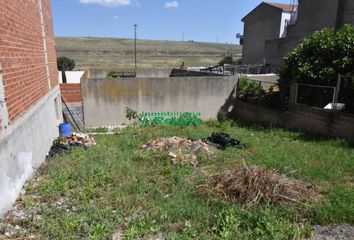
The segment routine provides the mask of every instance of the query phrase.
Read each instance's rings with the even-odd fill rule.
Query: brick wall
[[[64,116],[66,121],[68,121],[76,130],[81,131],[85,128],[84,121],[83,104],[82,100],[81,87],[80,83],[74,84],[67,83],[65,84],[60,84],[60,88],[61,94],[64,100],[63,111]]]
[[[58,85],[58,77],[56,63],[55,38],[54,37],[50,5],[50,0],[0,0],[0,58],[2,69],[3,82],[9,115],[10,123],[14,121],[22,113],[26,111],[51,89]],[[46,59],[48,62],[48,68],[46,64]],[[42,40],[45,35],[45,41]],[[47,53],[44,49],[47,48]],[[42,26],[42,19],[44,24]]]
[[[60,84],[60,90],[63,97],[67,103],[75,103],[82,102],[82,98],[80,84]]]

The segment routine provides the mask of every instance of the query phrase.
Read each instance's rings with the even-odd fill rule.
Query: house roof
[[[279,8],[285,11],[290,11],[288,12],[294,11],[294,5],[290,4],[276,3],[269,2],[265,2],[265,3],[274,7]]]
[[[277,3],[267,2],[263,2],[261,3],[250,12],[243,18],[242,19],[243,22],[245,18],[251,14],[254,10],[263,5],[265,5],[273,7],[278,9],[284,11],[290,12],[295,10],[294,5],[290,4]]]

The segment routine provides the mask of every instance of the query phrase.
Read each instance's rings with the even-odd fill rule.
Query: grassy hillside
[[[237,45],[231,45],[211,43],[193,42],[163,41],[153,40],[137,40],[137,46],[138,64],[140,68],[161,68],[178,67],[183,60],[187,66],[209,66],[217,63],[227,51],[232,52],[234,56],[241,54],[241,47]],[[76,63],[76,69],[99,68],[130,68],[134,67],[134,39],[128,39],[104,38],[84,37],[56,37],[57,51],[57,55],[60,56],[64,55],[74,59]]]

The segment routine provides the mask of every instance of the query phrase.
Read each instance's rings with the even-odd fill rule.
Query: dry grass
[[[273,203],[297,203],[314,202],[320,199],[320,195],[318,190],[314,185],[298,180],[289,178],[282,174],[277,173],[276,171],[267,169],[259,166],[245,166],[235,170],[219,173],[212,176],[207,183],[198,187],[197,191],[202,194],[215,194],[224,196],[234,202],[240,202],[245,203],[249,206],[256,205],[262,202],[269,201]]]
[[[241,47],[238,45],[231,45],[227,46],[224,44],[196,42],[163,41],[154,40],[137,40],[138,64],[139,68],[166,68],[179,67],[183,60],[187,66],[208,66],[215,65],[227,51],[232,52],[234,56],[241,56]],[[64,55],[74,59],[76,63],[76,69],[101,68],[117,69],[128,68],[134,68],[134,39],[128,39],[102,38],[84,37],[57,37],[56,40],[58,56]]]

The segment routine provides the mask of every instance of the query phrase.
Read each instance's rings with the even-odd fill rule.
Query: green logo
[[[198,112],[154,112],[150,113],[148,112],[144,112],[140,114],[140,122],[143,126],[156,125],[178,125],[185,126],[192,125],[196,126],[201,125],[202,121],[200,117],[202,115]]]

